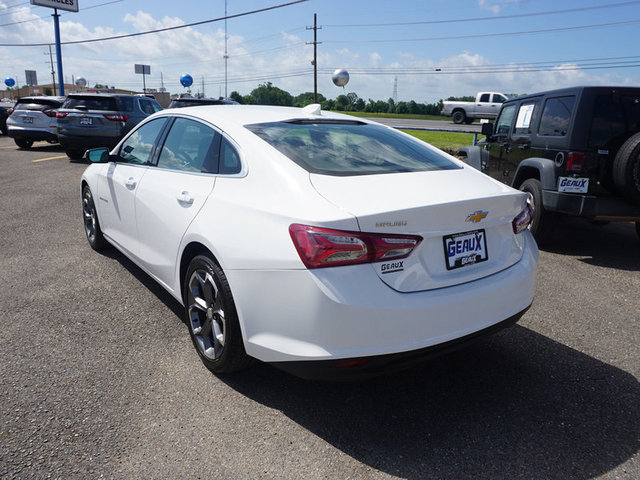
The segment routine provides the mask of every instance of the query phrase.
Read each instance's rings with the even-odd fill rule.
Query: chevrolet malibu
[[[256,359],[308,378],[352,378],[396,370],[516,322],[533,302],[538,249],[528,229],[531,213],[526,194],[505,186],[441,151],[406,134],[373,122],[321,111],[317,104],[303,108],[222,105],[166,110],[152,115],[112,149],[93,149],[86,154],[92,164],[84,172],[81,183],[84,229],[90,246],[97,251],[111,244],[163,286],[182,305],[193,343],[205,366],[217,374],[242,370]]]

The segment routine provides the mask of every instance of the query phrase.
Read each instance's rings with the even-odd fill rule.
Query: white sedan
[[[256,358],[302,376],[333,378],[370,375],[399,368],[517,321],[533,302],[538,249],[528,229],[531,213],[525,194],[496,181],[430,145],[389,127],[322,110],[316,105],[300,108],[222,105],[166,110],[150,116],[110,151],[98,148],[87,153],[91,164],[81,177],[85,233],[92,248],[97,250],[112,244],[164,287],[183,307],[193,342],[204,364],[215,373],[228,373],[247,367]]]

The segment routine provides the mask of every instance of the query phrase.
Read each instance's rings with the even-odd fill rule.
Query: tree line
[[[429,104],[416,102],[412,100],[407,102],[403,101],[395,102],[391,97],[387,101],[370,99],[366,101],[353,92],[339,95],[334,99],[329,99],[318,93],[318,101],[321,105],[323,110],[350,111],[358,112],[377,113],[417,114],[428,115],[439,115],[442,107],[442,100],[436,103]],[[248,95],[243,96],[237,91],[231,92],[230,97],[239,103],[244,104],[272,105],[302,107],[314,103],[314,92],[305,92],[296,96],[291,95],[290,93],[275,86],[270,82],[262,83]],[[467,97],[450,97],[446,100],[464,99]],[[473,101],[476,97],[469,97]]]

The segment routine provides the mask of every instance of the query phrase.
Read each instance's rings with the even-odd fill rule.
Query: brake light
[[[569,152],[568,156],[567,165],[567,170],[577,173],[581,173],[584,169],[586,158],[586,154],[583,152]]]
[[[10,108],[7,110],[7,114],[10,115],[14,112],[14,108]]]
[[[518,234],[526,230],[529,226],[531,222],[533,214],[531,207],[527,204],[524,210],[514,218],[512,222],[512,226],[514,234]]]
[[[105,114],[104,117],[109,120],[114,121],[123,121],[121,122],[127,121],[129,117],[128,115],[118,114]]]
[[[43,113],[49,117],[56,118],[57,116],[57,114],[55,110],[53,109],[48,109],[43,111]]]
[[[56,112],[55,114],[56,118],[65,118],[67,115],[67,113],[63,112]]]
[[[289,228],[291,237],[301,259],[307,268],[317,268],[368,263],[406,258],[420,242],[422,237],[415,235],[381,234],[336,230],[297,224],[292,224]]]

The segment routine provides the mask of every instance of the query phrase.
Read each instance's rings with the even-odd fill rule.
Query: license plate
[[[466,232],[443,236],[445,258],[447,270],[451,270],[476,264],[488,260],[485,229]]]
[[[33,121],[33,117],[24,117],[22,119],[24,124],[25,123],[31,123],[32,125]]]
[[[81,125],[92,125],[92,118],[80,118],[79,123]]]
[[[589,178],[579,178],[563,177],[559,177],[558,182],[558,192],[577,193],[587,193],[589,185]]]

